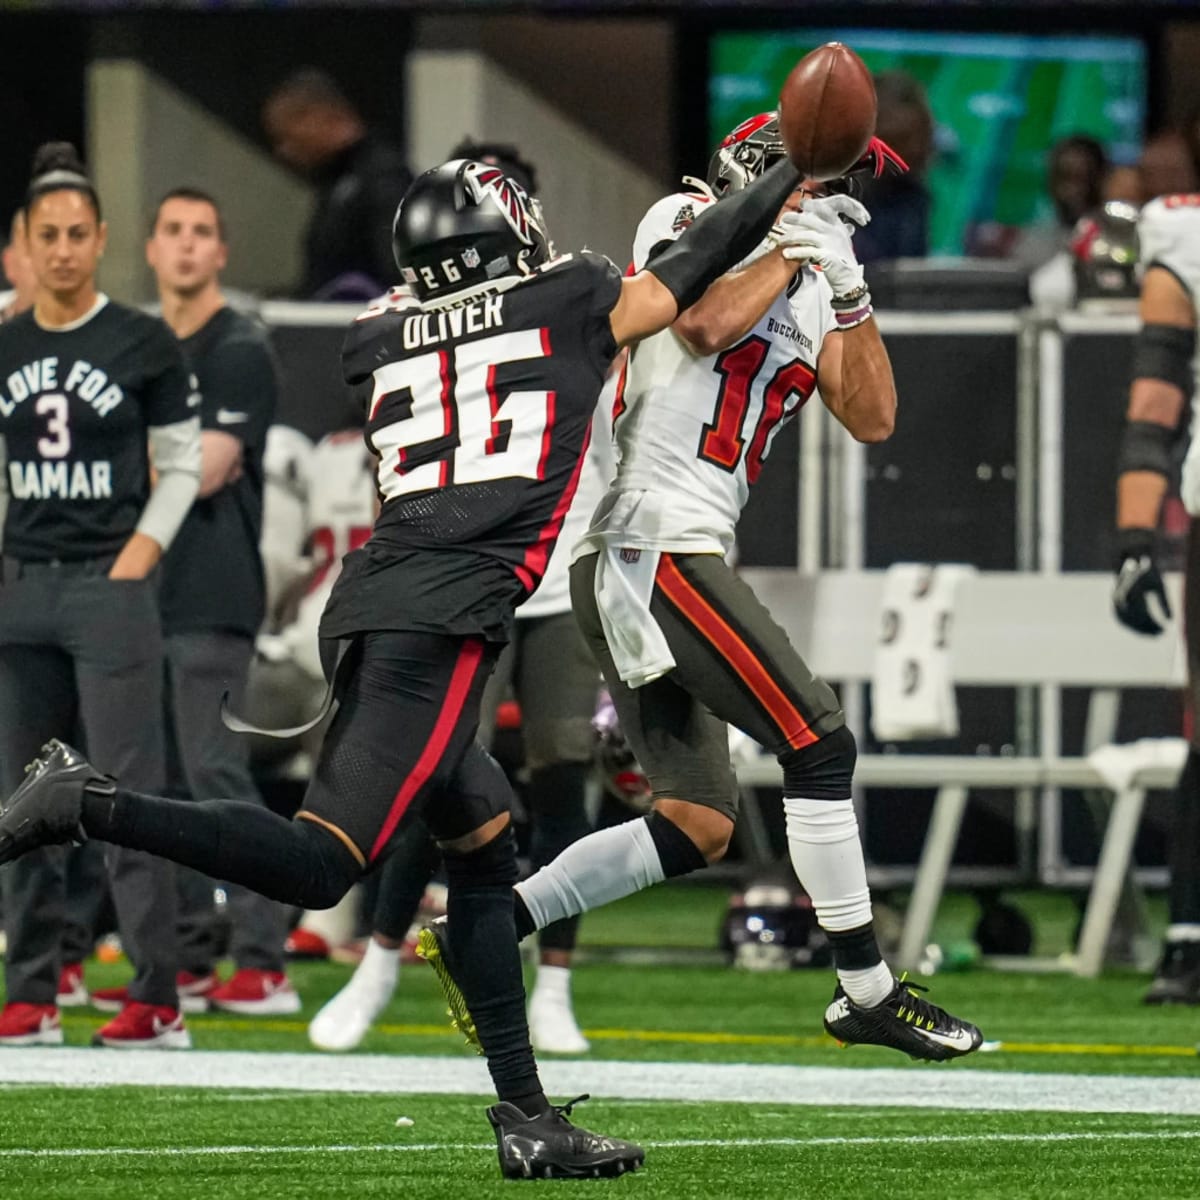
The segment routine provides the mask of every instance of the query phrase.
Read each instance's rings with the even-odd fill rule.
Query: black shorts
[[[603,635],[594,589],[597,555],[581,558],[571,568],[572,605],[584,635],[600,663],[624,732],[650,783],[654,797],[680,799],[712,807],[736,820],[739,793],[729,757],[727,723],[738,727],[776,756],[808,745],[844,725],[844,714],[833,690],[809,670],[771,614],[717,554],[661,554],[650,608],[675,657],[676,667],[658,679],[634,690],[620,680]]]
[[[406,822],[420,815],[437,840],[460,838],[510,807],[511,791],[501,769],[476,741],[481,697],[500,648],[480,637],[458,637],[420,632],[380,631],[359,636],[343,678],[339,678],[338,705],[298,817],[316,821],[341,838],[365,867],[378,862]]]

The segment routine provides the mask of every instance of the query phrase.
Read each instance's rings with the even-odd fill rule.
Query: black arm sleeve
[[[1118,475],[1134,471],[1148,471],[1168,477],[1171,470],[1171,449],[1177,433],[1166,426],[1150,421],[1128,421],[1123,433],[1118,456]]]
[[[1193,388],[1192,360],[1196,347],[1196,330],[1148,322],[1142,326],[1135,343],[1133,370],[1133,377],[1158,379],[1177,386],[1183,391],[1185,398],[1190,396]]]
[[[710,207],[672,244],[645,266],[675,296],[681,312],[697,301],[711,283],[747,256],[762,240],[770,229],[785,201],[802,178],[786,158],[774,166],[748,187]]]

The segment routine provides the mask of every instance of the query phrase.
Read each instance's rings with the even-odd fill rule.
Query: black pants
[[[255,803],[229,799],[186,801],[138,793],[119,778],[116,798],[85,804],[84,823],[89,835],[122,845],[148,850],[285,903],[311,908],[332,907],[361,875],[381,861],[401,833],[419,816],[438,840],[455,840],[510,809],[511,792],[502,771],[475,739],[481,695],[496,652],[480,639],[411,632],[376,632],[360,637],[341,688],[341,698],[300,810],[291,822]]]
[[[592,830],[586,814],[584,765],[592,760],[594,735],[592,724],[599,687],[599,671],[570,610],[562,613],[516,620],[513,640],[503,651],[484,691],[479,736],[482,744],[491,745],[499,705],[511,691],[520,705],[525,764],[530,773],[531,862],[534,870],[553,860],[565,848]],[[426,834],[416,828],[401,839],[382,874],[373,923],[374,931],[394,940],[403,939],[416,913],[425,887],[440,861]],[[574,949],[577,919],[539,931],[542,949]]]
[[[167,739],[168,786],[172,794],[194,799],[218,795],[259,804],[263,802],[250,773],[247,741],[227,730],[218,717],[222,695],[228,691],[234,711],[240,711],[253,645],[251,638],[217,629],[169,633],[165,638],[165,723]],[[239,885],[227,885],[231,932],[229,954],[237,967],[281,972],[284,966],[283,945],[287,933],[289,909]],[[182,867],[178,872],[179,952],[181,967],[200,975],[212,970],[217,952],[213,879],[196,871]]]
[[[80,727],[91,759],[100,771],[118,776],[129,787],[158,790],[163,784],[163,748],[161,714],[161,643],[155,581],[111,581],[105,577],[109,562],[15,565],[7,559],[0,589],[0,785],[8,795],[20,782],[23,767],[50,737],[71,738]],[[5,963],[7,1001],[54,1004],[60,966],[66,902],[67,846],[41,848],[2,869],[7,949]],[[111,846],[105,854],[122,943],[135,968],[130,997],[150,1004],[176,1005],[174,869],[171,864],[132,849]]]

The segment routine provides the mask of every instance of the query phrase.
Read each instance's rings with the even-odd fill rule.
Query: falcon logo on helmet
[[[483,288],[501,286],[503,281],[526,276],[553,257],[553,247],[539,205],[520,184],[494,166],[460,159],[442,164],[415,180],[399,205],[393,225],[393,252],[401,274],[422,302],[458,303]]]

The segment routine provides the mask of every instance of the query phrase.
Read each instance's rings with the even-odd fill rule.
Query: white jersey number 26
[[[546,390],[497,392],[495,378],[498,365],[550,356],[546,331],[534,329],[501,334],[460,344],[453,353],[443,349],[389,363],[377,369],[370,414],[373,420],[385,405],[395,419],[371,432],[370,441],[380,457],[379,486],[385,499],[453,484],[474,483],[513,477],[542,478],[554,417],[555,393]]]

